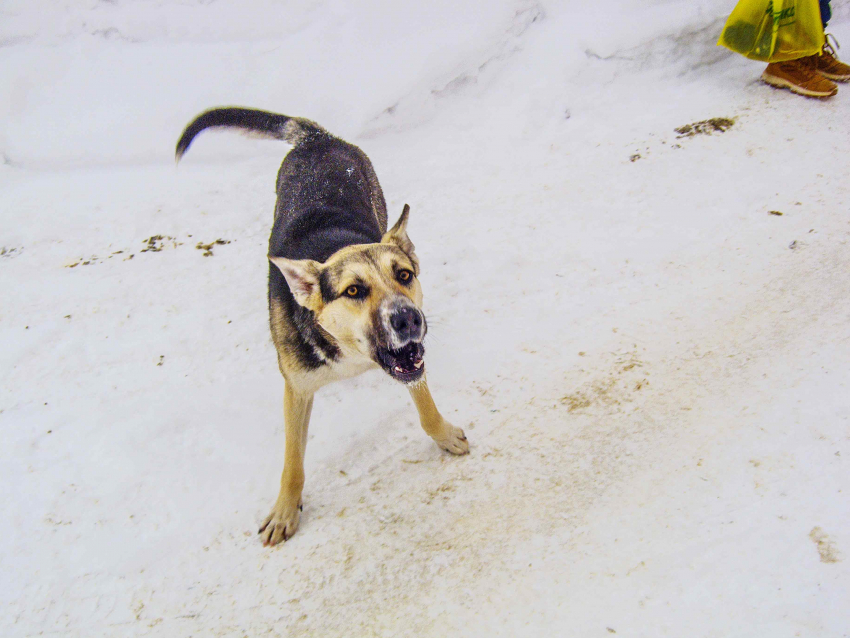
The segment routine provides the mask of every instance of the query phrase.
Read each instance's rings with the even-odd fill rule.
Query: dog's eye
[[[398,280],[403,283],[408,283],[412,280],[414,275],[410,270],[403,269],[398,272],[397,277]]]
[[[345,295],[350,298],[361,298],[365,296],[366,289],[363,287],[355,285],[350,285],[345,291]]]

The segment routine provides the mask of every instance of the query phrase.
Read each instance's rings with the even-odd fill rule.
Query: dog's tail
[[[331,136],[328,132],[316,123],[309,120],[259,110],[236,107],[226,107],[208,110],[197,117],[186,127],[176,146],[176,159],[178,163],[197,135],[207,128],[232,128],[248,135],[285,141],[296,147],[307,138],[319,136]]]

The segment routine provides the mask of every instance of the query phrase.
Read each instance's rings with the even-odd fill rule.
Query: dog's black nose
[[[417,309],[407,306],[396,309],[390,317],[390,324],[400,338],[408,341],[420,339],[422,335],[423,318],[421,314]]]

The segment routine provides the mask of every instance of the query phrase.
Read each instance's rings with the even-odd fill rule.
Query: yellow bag
[[[824,34],[818,0],[741,0],[734,9],[726,23],[718,44],[751,59],[769,62],[776,62],[795,59],[819,53],[824,45]]]

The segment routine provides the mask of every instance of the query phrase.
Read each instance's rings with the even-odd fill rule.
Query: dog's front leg
[[[258,531],[262,536],[264,546],[275,545],[290,538],[298,528],[302,503],[301,498],[304,481],[304,470],[303,463],[306,447],[308,426],[313,404],[313,393],[300,393],[286,381],[284,399],[285,435],[285,459],[279,495],[273,509]]]
[[[461,455],[469,453],[469,444],[462,429],[456,427],[447,422],[438,411],[431,395],[424,374],[420,381],[409,386],[409,391],[418,411],[422,428],[443,449],[453,454]]]

